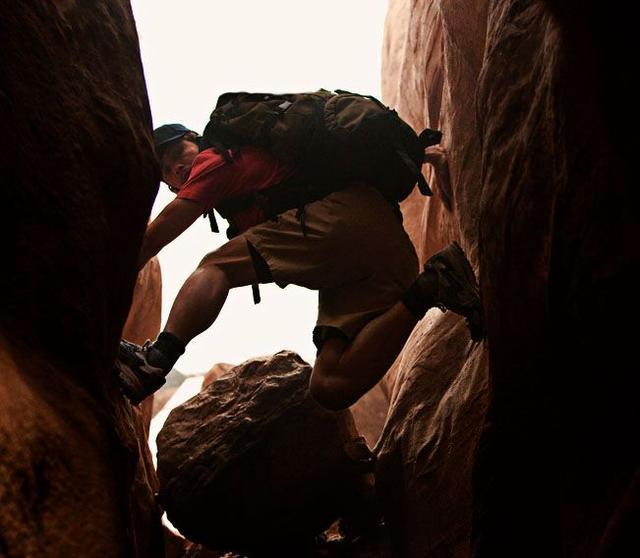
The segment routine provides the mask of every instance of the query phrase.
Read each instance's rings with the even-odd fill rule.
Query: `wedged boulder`
[[[204,374],[204,376],[202,388],[203,390],[220,377],[225,374],[229,372],[235,365],[227,363],[215,363],[209,371]]]
[[[328,412],[309,397],[308,386],[311,367],[293,352],[283,351],[272,356],[248,360],[214,382],[187,403],[173,410],[158,437],[158,470],[161,487],[161,500],[170,520],[188,539],[216,549],[245,551],[289,548],[321,532],[358,500],[362,484],[366,482],[362,465],[353,459],[354,447],[367,458],[370,454],[356,432],[350,411]]]

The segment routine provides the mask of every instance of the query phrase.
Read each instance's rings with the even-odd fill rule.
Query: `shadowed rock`
[[[375,386],[353,405],[350,408],[357,430],[365,439],[369,447],[373,447],[377,441],[385,422],[389,405],[389,397],[384,383],[380,383]],[[223,375],[229,372],[235,365],[227,363],[216,363],[204,376],[202,390],[206,389],[209,385]]]
[[[309,397],[308,385],[311,368],[294,353],[280,352],[273,356],[250,360],[238,366],[183,405],[173,410],[158,438],[158,469],[161,485],[161,499],[173,524],[189,539],[214,548],[247,551],[290,548],[321,532],[354,503],[363,480],[362,467],[346,454],[357,434],[349,411],[331,412],[322,408]],[[370,455],[360,441],[365,456]]]
[[[483,344],[470,348],[454,317],[432,312],[418,325],[389,377],[394,386],[389,419],[379,445],[378,483],[397,550],[405,558],[530,556],[611,557],[640,555],[638,478],[640,469],[638,394],[639,375],[634,371],[636,328],[621,325],[638,314],[637,283],[640,266],[637,176],[638,110],[628,68],[635,66],[633,20],[595,2],[520,0],[473,1],[391,0],[387,19],[383,68],[383,97],[418,130],[426,126],[441,128],[453,187],[446,189],[433,177],[434,197],[427,200],[414,193],[403,205],[404,222],[422,260],[450,240],[459,239],[479,273],[488,335]]]
[[[0,260],[5,271],[0,278],[0,555],[15,558],[93,558],[158,557],[162,555],[158,509],[153,497],[154,483],[142,424],[136,411],[121,397],[111,368],[131,300],[136,276],[135,262],[158,182],[158,168],[152,145],[151,122],[133,18],[129,1],[12,2],[0,0],[0,122],[0,163],[2,186]]]
[[[492,394],[475,472],[475,550],[478,558],[498,556],[503,548],[518,548],[519,556],[615,557],[640,556],[638,473],[640,469],[640,418],[636,320],[640,307],[637,294],[640,265],[637,172],[639,106],[629,80],[629,68],[636,67],[634,19],[590,0],[553,2],[500,0],[489,4],[484,65],[478,80],[477,103],[483,152],[483,195],[480,225],[481,282],[487,318]]]

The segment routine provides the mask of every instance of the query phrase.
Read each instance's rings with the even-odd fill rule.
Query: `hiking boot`
[[[134,405],[138,405],[141,401],[159,389],[166,382],[165,377],[168,372],[161,368],[149,364],[147,358],[152,344],[148,341],[142,346],[122,340],[119,347],[117,360],[115,364],[119,378],[121,391]]]
[[[423,274],[434,272],[437,276],[437,290],[432,303],[443,311],[450,310],[465,317],[473,341],[480,341],[484,336],[482,313],[479,290],[473,269],[460,246],[454,242],[431,257],[425,264]]]

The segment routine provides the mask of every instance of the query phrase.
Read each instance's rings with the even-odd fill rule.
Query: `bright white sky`
[[[154,125],[178,122],[198,132],[202,131],[219,95],[225,91],[286,92],[311,91],[321,88],[350,90],[380,97],[380,65],[383,30],[388,0],[198,0],[131,0],[140,39],[141,51]],[[254,306],[250,287],[232,291],[216,323],[190,344],[176,367],[184,373],[205,372],[218,362],[238,363],[253,356],[273,353],[284,348],[294,350],[311,363],[316,356],[311,336],[316,317],[317,293],[293,286],[282,290],[272,285],[262,285],[262,304]],[[202,218],[160,253],[163,285],[163,325],[179,288],[203,256],[226,241],[226,235],[210,233],[208,221]],[[153,210],[154,217],[173,197],[163,184]]]

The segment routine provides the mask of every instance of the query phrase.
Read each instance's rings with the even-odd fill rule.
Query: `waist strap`
[[[258,207],[268,219],[274,219],[280,214],[291,209],[301,209],[307,204],[321,199],[333,192],[343,189],[347,184],[334,182],[320,185],[300,177],[295,176],[262,190],[227,200],[219,204],[216,209],[224,219],[229,219],[236,215],[253,207]]]

